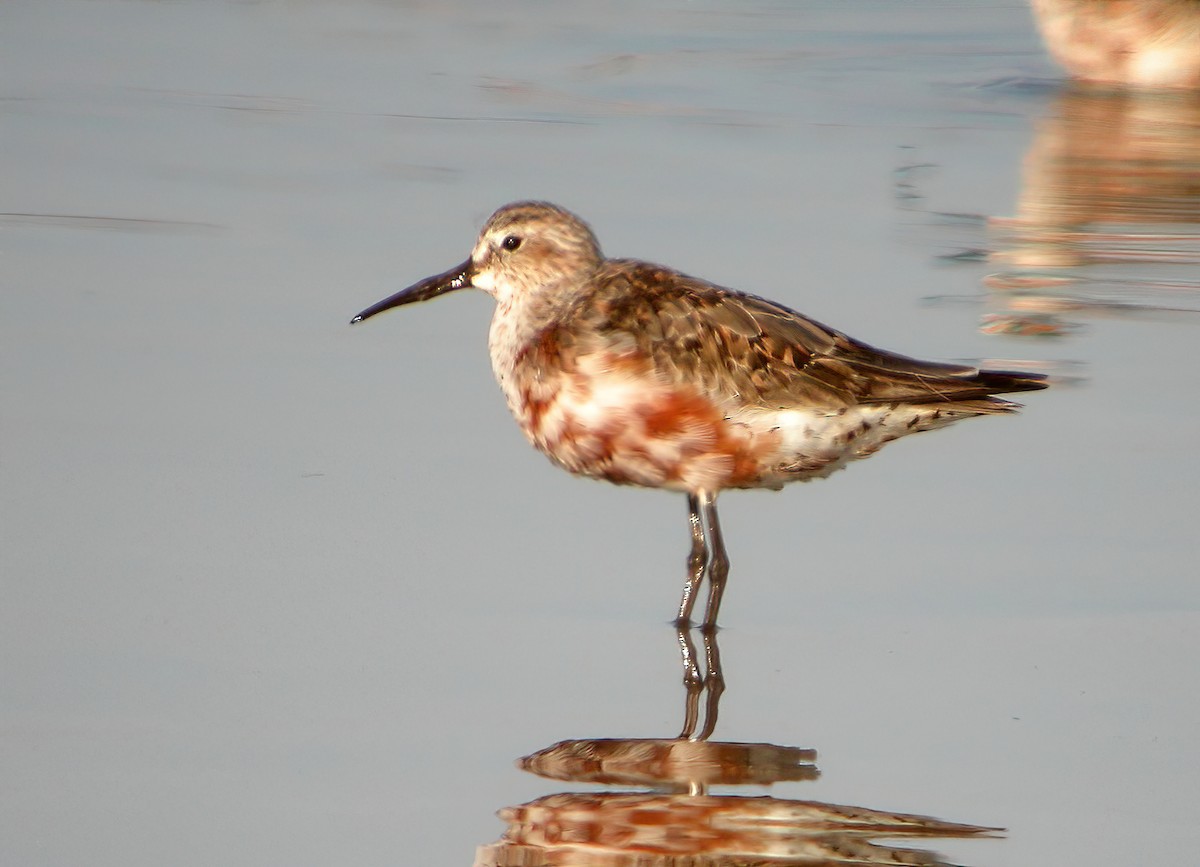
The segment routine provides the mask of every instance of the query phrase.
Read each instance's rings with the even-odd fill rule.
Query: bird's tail
[[[1015,412],[1021,408],[1021,404],[994,395],[1045,389],[1049,386],[1048,377],[1042,374],[991,370],[981,370],[974,376],[965,381],[979,388],[985,396],[974,399],[956,399],[952,401],[956,409],[981,414],[995,414]]]

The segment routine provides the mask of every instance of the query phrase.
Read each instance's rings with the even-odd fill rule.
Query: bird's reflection
[[[709,742],[716,725],[718,705],[724,690],[716,632],[680,628],[676,631],[684,670],[685,702],[683,731],[677,739],[567,739],[519,760],[518,767],[548,779],[577,783],[640,787],[638,791],[561,792],[498,811],[507,828],[501,840],[478,848],[475,867],[540,867],[546,865],[582,865],[612,867],[749,867],[756,865],[945,865],[935,852],[878,842],[883,839],[972,837],[997,833],[1001,829],[943,821],[931,817],[767,796],[712,794],[712,786],[760,785],[811,780],[818,776],[815,750],[764,743]],[[696,631],[703,651],[697,654]]]
[[[939,257],[948,264],[986,260],[997,268],[983,278],[987,309],[980,325],[983,332],[1050,339],[1071,335],[1092,318],[1120,316],[1200,322],[1200,283],[1195,274],[1200,261],[1200,94],[1189,92],[1114,91],[1072,84],[1056,96],[1025,157],[1016,214],[1009,217],[932,214],[949,231],[978,233],[968,249]],[[945,296],[930,300],[947,304],[964,299]]]
[[[715,631],[706,629],[700,632],[703,639],[704,661],[702,668],[695,646],[692,629],[677,627],[677,635],[683,666],[683,680],[685,691],[685,705],[684,722],[678,738],[706,741],[714,731],[717,722],[719,702],[725,686]],[[706,695],[705,722],[699,733],[695,734],[701,698]]]
[[[1026,157],[1016,217],[989,220],[995,243],[991,260],[1002,267],[984,280],[1002,309],[985,320],[985,330],[1056,335],[1070,331],[1081,317],[1127,315],[1200,318],[1200,284],[1194,270],[1200,262],[1200,97],[1194,94],[1145,93],[1073,87],[1060,94],[1050,116],[1041,123]]]

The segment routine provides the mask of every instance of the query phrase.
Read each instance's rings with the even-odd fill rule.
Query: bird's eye
[[[520,237],[513,235],[507,235],[502,241],[502,247],[508,251],[514,251],[521,246],[522,240]]]

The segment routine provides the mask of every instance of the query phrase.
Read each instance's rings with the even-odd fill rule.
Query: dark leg
[[[726,686],[722,671],[716,631],[702,630],[702,639],[705,651],[706,667],[704,678],[704,686],[707,692],[704,726],[695,740],[707,740],[712,734],[717,724],[719,703]]]
[[[695,730],[698,719],[699,698],[704,689],[705,678],[700,671],[696,656],[696,650],[690,635],[690,626],[680,624],[677,628],[677,635],[683,667],[683,683],[685,690],[685,711],[683,725],[678,739],[690,739]]]
[[[699,494],[699,502],[701,507],[706,540],[711,556],[708,568],[709,590],[707,606],[703,626],[708,631],[716,628],[717,617],[729,570],[729,561],[724,545],[716,508],[716,493],[704,491]]]
[[[705,741],[711,736],[717,724],[719,703],[725,688],[715,630],[699,630],[704,650],[704,667],[701,669],[690,627],[677,627],[677,636],[683,667],[683,682],[685,689],[685,705],[684,722],[678,738]],[[701,722],[699,713],[700,697],[706,693],[703,723],[700,732],[696,734],[697,724]]]
[[[687,560],[687,577],[683,592],[676,624],[683,629],[691,625],[690,619],[699,587],[704,575],[707,558],[707,549],[699,499],[696,495],[688,493],[689,521],[692,537],[692,547]]]

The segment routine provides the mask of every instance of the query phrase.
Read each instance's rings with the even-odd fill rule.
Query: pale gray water
[[[1200,647],[1194,314],[1075,317],[1085,327],[1053,342],[984,335],[977,326],[994,301],[926,303],[930,296],[973,296],[999,264],[938,259],[973,244],[1003,248],[976,223],[937,218],[936,211],[1011,217],[1029,190],[1022,164],[1055,105],[1058,80],[1020,2],[547,4],[22,2],[0,8],[3,185],[0,224],[0,477],[3,603],[0,607],[0,863],[17,865],[464,864],[501,830],[493,811],[556,788],[512,769],[511,760],[562,738],[668,736],[678,730],[681,699],[672,617],[687,551],[684,498],[577,481],[525,445],[491,378],[485,345],[489,299],[465,294],[347,327],[359,308],[465,257],[486,214],[511,198],[551,198],[589,218],[609,254],[645,257],[782,301],[872,343],[923,357],[1032,359],[1084,381],[1026,397],[1027,411],[907,440],[825,482],[721,500],[733,571],[722,615],[727,692],[717,737],[817,747],[823,778],[779,793],[1009,827],[1009,838],[938,846],[966,864],[1123,864],[1174,861],[1200,843],[1196,665]],[[1194,267],[1165,266],[1171,279],[1196,280]]]

